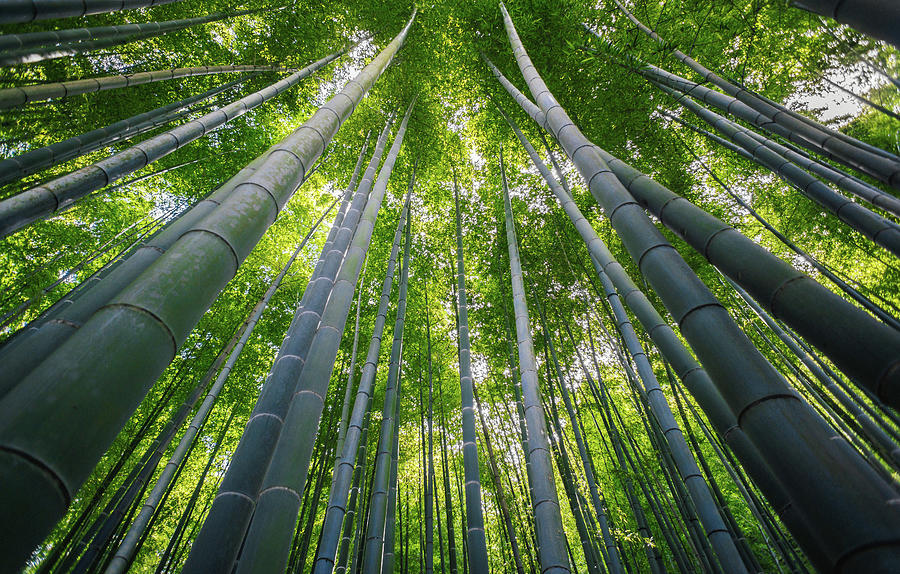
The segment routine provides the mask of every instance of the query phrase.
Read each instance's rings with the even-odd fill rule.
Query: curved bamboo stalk
[[[4,237],[32,223],[64,209],[79,199],[110,184],[114,181],[147,165],[205,135],[287,90],[343,54],[346,48],[322,58],[288,77],[192,121],[146,140],[110,157],[0,202],[0,237]]]
[[[834,432],[787,384],[780,374],[768,363],[675,250],[660,233],[613,174],[592,143],[580,131],[552,95],[529,60],[507,12],[501,4],[509,38],[520,68],[545,115],[545,124],[573,160],[635,261],[679,324],[680,330],[718,382],[719,390],[749,437],[764,450],[768,465],[803,510],[803,516],[818,527],[827,523],[829,532],[818,532],[830,566],[840,561],[849,567],[866,569],[886,567],[900,558],[900,547],[892,541],[900,525],[900,511],[886,512],[887,502],[895,497],[893,490],[842,440],[834,440]],[[840,504],[830,495],[836,488],[843,494]],[[808,472],[814,468],[821,478],[810,482]],[[863,515],[866,527],[858,527]]]
[[[238,186],[224,203],[188,233],[137,280],[117,296],[0,402],[0,443],[0,479],[7,487],[2,491],[0,553],[8,569],[16,568],[65,510],[75,492],[185,338],[277,216],[318,157],[399,48],[409,26],[335,96],[269,154],[255,176]],[[110,401],[95,401],[95,393],[109,397]],[[88,425],[92,431],[87,436],[83,431]]]
[[[466,535],[468,552],[468,564],[470,572],[488,572],[489,566],[482,509],[479,459],[476,441],[474,391],[471,369],[471,354],[469,336],[467,294],[466,289],[462,237],[462,229],[458,185],[454,171],[454,194],[456,210],[457,286],[459,354],[463,442],[463,457],[465,481],[465,499],[467,523]]]
[[[570,572],[567,550],[554,477],[545,417],[542,409],[529,319],[515,228],[501,154],[501,174],[504,196],[506,231],[511,270],[511,277],[523,404],[528,440],[529,482],[532,489],[532,505],[542,574],[561,574]]]
[[[91,28],[64,30],[56,33],[62,40],[59,46],[42,47],[56,42],[52,39],[53,33],[41,32],[30,34],[0,36],[0,44],[14,45],[21,42],[25,47],[18,49],[0,48],[0,67],[8,67],[87,53],[98,49],[126,44],[195,26],[250,14],[261,10],[246,10],[230,13],[216,13],[200,17],[160,22]],[[28,45],[37,45],[29,49]]]
[[[138,135],[182,116],[180,111],[196,103],[213,97],[244,82],[246,77],[211,89],[198,95],[142,113],[95,130],[43,147],[30,150],[17,156],[0,160],[0,184],[4,184],[24,177],[44,169],[81,156],[116,141]]]
[[[288,556],[291,530],[299,509],[298,493],[302,491],[306,481],[312,448],[338,348],[361,269],[391,173],[401,147],[414,102],[412,101],[399,127],[393,143],[372,189],[372,193],[338,273],[330,296],[322,314],[321,323],[309,348],[308,358],[296,382],[278,439],[259,491],[258,499],[242,550],[237,572],[260,571],[282,572]],[[390,455],[390,443],[385,450]]]
[[[117,0],[111,3],[107,0],[57,0],[52,3],[46,3],[39,0],[8,0],[3,13],[0,17],[0,23],[4,24],[29,22],[39,20],[75,17],[112,12],[122,10],[130,10],[167,4],[179,0]]]
[[[83,79],[15,87],[0,89],[0,109],[9,109],[40,101],[64,99],[72,96],[128,87],[173,79],[226,73],[247,72],[256,72],[297,71],[291,69],[275,66],[237,65],[225,65],[223,66],[203,66],[184,68],[175,68],[130,74],[114,75]]]
[[[373,328],[372,335],[363,367],[345,440],[335,468],[322,528],[322,538],[312,572],[318,574],[325,573],[329,574],[334,570],[337,551],[341,536],[341,526],[350,515],[350,510],[346,506],[355,472],[359,467],[357,460],[361,442],[365,435],[364,430],[371,403],[374,398],[374,386],[394,275],[394,269],[399,252],[403,222],[407,216],[408,207],[405,203],[387,264],[387,268]]]

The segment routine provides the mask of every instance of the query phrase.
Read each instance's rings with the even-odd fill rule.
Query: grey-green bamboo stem
[[[886,567],[900,558],[900,545],[894,543],[893,533],[900,529],[900,511],[885,512],[887,501],[894,498],[893,490],[842,440],[835,440],[835,432],[797,395],[757,349],[672,246],[656,228],[612,172],[593,144],[584,136],[550,92],[532,64],[502,3],[507,32],[520,68],[545,117],[545,125],[571,157],[633,259],[679,325],[681,331],[710,372],[721,393],[744,430],[767,456],[767,463],[803,511],[804,516],[818,527],[827,524],[827,531],[817,533],[828,540],[821,547],[829,553],[828,562],[832,566],[839,561],[849,567],[865,569]],[[839,504],[829,493],[836,487],[843,493]],[[809,473],[813,469],[821,478],[810,481]]]
[[[76,17],[118,11],[130,10],[167,4],[179,0],[121,0],[111,3],[106,0],[58,0],[52,3],[46,3],[39,0],[8,0],[3,13],[0,17],[0,23],[5,24],[30,22],[38,20]]]
[[[280,434],[260,489],[257,505],[244,543],[237,573],[263,571],[282,572],[290,550],[291,533],[299,508],[299,497],[305,485],[316,434],[334,363],[362,266],[391,173],[399,153],[413,106],[413,101],[407,110],[373,188],[365,209],[338,273],[330,296],[322,314],[321,324],[309,348],[308,357],[294,388]],[[389,443],[386,448],[389,457],[391,448]]]
[[[463,440],[463,457],[465,481],[465,499],[467,523],[466,535],[468,554],[468,564],[470,572],[488,572],[489,566],[482,508],[479,459],[476,438],[473,382],[471,368],[471,356],[468,317],[468,308],[462,238],[462,228],[458,185],[454,174],[454,195],[456,210],[457,288],[459,359]]]
[[[532,505],[542,574],[561,574],[570,572],[566,543],[555,482],[546,423],[539,390],[535,359],[523,279],[513,218],[504,168],[501,155],[501,177],[504,195],[506,234],[509,254],[522,396],[528,440],[529,481],[532,491]]]
[[[336,464],[322,528],[322,537],[313,571],[316,574],[330,574],[335,566],[337,550],[341,535],[341,527],[349,513],[347,504],[354,472],[358,465],[357,458],[364,433],[364,426],[374,394],[374,387],[387,313],[394,276],[394,269],[399,252],[403,225],[398,225],[388,263],[385,277],[365,362],[363,366],[345,441]],[[407,218],[408,206],[404,205],[401,215],[400,224]],[[410,185],[415,185],[413,176]]]
[[[65,30],[58,33],[65,40],[57,46],[39,47],[45,44],[55,43],[44,33],[38,33],[34,40],[38,40],[38,47],[0,51],[0,68],[32,63],[87,53],[98,49],[121,45],[136,41],[155,37],[166,33],[180,30],[195,26],[250,14],[260,10],[245,10],[231,13],[217,13],[199,17],[168,21],[105,27]],[[8,36],[0,36],[0,42],[15,43],[15,39]],[[27,45],[30,38],[26,38],[24,43]],[[93,34],[98,36],[95,40]]]
[[[40,101],[61,99],[77,95],[128,87],[166,80],[224,73],[253,72],[296,71],[276,66],[236,65],[226,65],[222,66],[203,66],[184,68],[176,68],[129,74],[114,75],[91,78],[0,89],[0,109],[12,108]]]
[[[190,447],[212,409],[233,368],[273,295],[280,286],[285,276],[321,223],[337,204],[337,198],[322,214],[296,248],[282,269],[272,280],[267,290],[251,312],[246,326],[241,336],[197,411],[168,462],[162,471],[149,495],[122,540],[109,564],[105,570],[105,574],[119,574],[125,572],[131,563],[140,540],[176,474]]]

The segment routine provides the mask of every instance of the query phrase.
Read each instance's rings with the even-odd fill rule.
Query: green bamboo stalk
[[[282,571],[289,549],[291,526],[295,523],[299,503],[298,494],[305,484],[313,443],[337,352],[362,265],[393,167],[400,150],[414,101],[407,110],[372,192],[323,312],[320,326],[309,348],[308,359],[296,383],[284,421],[284,427],[279,436],[259,492],[258,502],[244,542],[238,573],[250,571]],[[391,447],[387,443],[386,448],[389,456]]]
[[[7,569],[18,566],[64,511],[75,492],[177,349],[276,217],[312,165],[399,48],[411,23],[351,82],[269,155],[254,177],[237,187],[225,202],[185,236],[142,275],[82,327],[0,402],[0,479],[6,485],[0,503],[2,509],[0,551]],[[100,395],[111,400],[95,400]]]
[[[428,298],[428,284],[426,278],[425,286],[426,342],[428,391],[427,430],[428,443],[425,473],[424,513],[425,527],[425,559],[424,570],[426,574],[433,573],[434,554],[433,547],[435,485],[434,472],[433,437],[433,365]]]
[[[784,155],[763,144],[747,130],[735,123],[701,106],[686,96],[679,95],[673,90],[660,83],[655,84],[683,106],[693,112],[753,155],[753,159],[795,187],[804,195],[838,217],[842,222],[861,233],[896,256],[900,256],[900,226],[839,194],[792,162]]]
[[[259,72],[296,71],[277,66],[241,65],[226,65],[222,66],[202,66],[183,68],[174,68],[129,74],[113,75],[75,80],[15,87],[0,89],[0,109],[9,109],[40,101],[61,99],[77,95],[128,87],[172,79],[225,73],[246,72]]]
[[[108,0],[58,0],[52,3],[45,3],[38,0],[9,0],[0,19],[1,24],[21,23],[39,20],[75,17],[119,11],[130,10],[167,4],[179,0],[116,0],[112,2]]]
[[[468,553],[468,565],[471,572],[486,572],[489,568],[481,501],[480,467],[476,440],[473,381],[471,370],[471,354],[469,338],[468,311],[462,238],[462,229],[458,185],[454,171],[454,194],[456,210],[457,286],[459,357],[463,442],[463,459],[465,479],[465,497],[467,524],[466,534]]]
[[[4,237],[32,223],[64,209],[77,200],[169,154],[256,107],[287,90],[346,52],[346,47],[321,59],[282,80],[178,127],[148,139],[123,151],[88,166],[0,202],[0,237]]]
[[[506,217],[506,229],[511,271],[512,290],[524,410],[528,440],[529,480],[532,487],[532,505],[542,574],[562,574],[570,571],[566,544],[555,483],[546,423],[541,405],[529,319],[515,229],[508,191],[502,156],[500,165]]]
[[[98,129],[43,147],[33,149],[21,154],[0,161],[0,184],[17,180],[50,167],[56,166],[108,145],[137,136],[193,113],[187,106],[214,96],[247,80],[244,78],[216,87],[202,94],[140,114]],[[125,182],[107,190],[111,191],[132,182]]]
[[[143,535],[150,519],[156,511],[164,494],[174,479],[175,471],[180,465],[204,421],[211,411],[235,364],[269,302],[298,256],[324,219],[337,203],[337,198],[320,217],[301,241],[282,269],[272,280],[266,292],[251,312],[240,339],[232,350],[226,362],[197,411],[175,450],[157,480],[153,489],[119,545],[112,559],[104,574],[118,574],[126,571],[134,557],[139,538]]]
[[[395,557],[395,520],[397,516],[397,490],[399,455],[399,445],[402,384],[404,380],[398,371],[397,384],[397,390],[394,409],[395,419],[392,441],[391,460],[384,540],[384,548],[381,566],[381,572],[389,574],[394,573]]]
[[[840,161],[895,187],[900,187],[900,158],[889,156],[882,150],[876,150],[871,146],[789,111],[783,106],[767,100],[719,76],[665,41],[638,20],[617,0],[616,4],[622,12],[646,34],[667,48],[671,54],[698,74],[707,82],[712,83],[730,96],[742,102],[789,132],[791,140],[813,150],[822,150],[833,155]],[[858,7],[862,12],[879,13],[878,21],[900,21],[900,9],[889,9],[888,4],[874,1],[882,6]],[[837,4],[829,0],[823,0],[822,3]],[[898,36],[895,31],[893,40],[897,41]]]
[[[360,154],[350,183],[345,191],[344,205],[337,215],[324,245],[310,281],[299,304],[242,435],[209,513],[192,548],[184,569],[191,572],[213,563],[218,568],[231,569],[250,521],[256,499],[286,413],[288,404],[303,366],[337,273],[367,200],[376,168],[380,161],[392,124],[390,119],[382,131],[363,178],[358,187],[351,203],[350,197],[365,155],[365,147]]]

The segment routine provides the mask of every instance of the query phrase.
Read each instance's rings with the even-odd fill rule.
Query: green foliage
[[[365,273],[359,349],[367,347],[392,236],[413,165],[418,164],[412,206],[413,246],[404,348],[399,507],[416,503],[422,479],[418,396],[424,388],[425,295],[428,291],[435,365],[435,434],[448,434],[455,519],[464,511],[453,481],[461,472],[461,427],[453,285],[455,256],[452,181],[459,178],[474,378],[493,436],[494,447],[522,542],[530,536],[527,491],[507,349],[507,317],[513,316],[498,163],[501,148],[506,161],[527,286],[543,299],[573,391],[612,523],[627,559],[642,566],[643,541],[622,493],[625,477],[657,486],[673,519],[680,520],[624,371],[615,357],[614,327],[585,270],[591,268],[585,248],[491,101],[510,109],[534,143],[539,131],[511,101],[478,57],[483,51],[521,88],[495,0],[435,0],[422,4],[404,49],[325,151],[319,171],[296,194],[193,333],[76,498],[68,515],[35,555],[34,569],[66,532],[170,383],[176,389],[136,452],[141,453],[199,379],[310,226],[347,183],[366,133],[379,131],[387,114],[419,96],[375,231]],[[94,53],[0,70],[0,87],[174,67],[222,64],[267,64],[298,68],[370,33],[371,41],[281,96],[134,175],[138,176],[199,158],[200,162],[108,193],[93,194],[69,210],[0,241],[0,312],[7,313],[34,296],[40,299],[0,334],[6,339],[131,243],[124,238],[45,295],[41,291],[132,225],[160,222],[208,194],[259,154],[296,128],[401,28],[413,6],[384,0],[361,2],[316,0],[281,4],[250,0],[240,6],[267,10]],[[520,35],[547,84],[590,139],[814,276],[820,278],[719,189],[693,159],[685,143],[776,228],[889,308],[900,306],[900,273],[896,261],[767,172],[660,116],[659,110],[677,110],[676,104],[620,63],[630,55],[690,77],[690,72],[631,25],[612,3],[571,0],[515,0],[508,5]],[[637,3],[635,15],[702,64],[781,102],[824,72],[870,60],[894,75],[900,69],[896,53],[846,30],[825,29],[815,18],[780,1],[742,0],[725,3],[681,0]],[[310,274],[325,234],[318,233],[276,294],[245,349],[203,433],[134,563],[133,572],[152,572],[199,478],[222,422],[237,412],[187,529],[198,523],[234,448]],[[91,94],[0,112],[0,154],[10,156],[58,141],[211,88],[235,76],[216,75],[161,82]],[[599,375],[622,414],[623,430],[638,452],[637,469],[618,467],[598,407],[590,396],[563,324],[568,325],[588,363],[588,326],[598,341]],[[6,33],[184,18],[234,8],[224,0],[185,0],[155,8],[7,28]],[[774,568],[749,508],[697,425],[695,431],[731,509],[765,569]],[[492,570],[505,572],[510,562],[502,521],[482,448],[483,502]],[[582,182],[565,163],[564,168],[579,206],[639,286],[641,276]],[[898,151],[898,122],[870,110],[850,120],[844,131],[884,149]],[[160,132],[160,128],[45,171],[0,190],[1,198],[88,164]],[[701,255],[664,231],[705,283],[733,310],[740,306]],[[279,73],[258,73],[215,100],[217,107],[274,82]],[[419,511],[410,511],[411,569],[417,572]],[[374,405],[382,400],[390,345],[382,345]],[[572,514],[564,507],[563,519],[576,561],[583,560]],[[868,95],[897,110],[900,95],[888,84]],[[328,402],[341,401],[346,375],[335,369]],[[348,365],[353,321],[349,321],[336,365]],[[672,556],[655,521],[653,541],[673,568]],[[660,357],[650,352],[660,382],[667,381]],[[436,454],[437,489],[443,498],[441,459]],[[396,289],[383,340],[390,341]],[[583,22],[602,35],[605,46],[582,29]],[[538,358],[543,389],[548,367]],[[544,341],[533,322],[536,351]],[[675,535],[689,546],[688,533],[682,528]],[[371,460],[378,432],[370,432]],[[672,389],[662,383],[674,411]],[[457,523],[458,553],[464,531]],[[446,426],[439,424],[441,408],[447,413]],[[557,476],[560,499],[567,497]]]

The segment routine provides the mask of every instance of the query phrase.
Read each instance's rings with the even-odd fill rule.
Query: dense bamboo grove
[[[224,572],[589,574],[895,572],[900,561],[900,170],[900,13],[891,1],[601,1],[350,2],[14,0],[0,13],[0,572]]]

